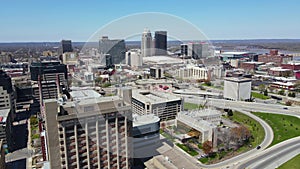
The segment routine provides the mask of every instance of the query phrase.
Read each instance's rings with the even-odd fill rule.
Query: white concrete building
[[[224,81],[224,92],[223,96],[225,99],[236,100],[247,100],[251,99],[251,81],[253,80],[246,78],[235,78],[231,77],[233,78],[225,78]]]
[[[126,64],[131,66],[132,67],[141,67],[143,64],[143,57],[140,50],[138,49],[132,49],[127,52],[126,53]]]
[[[132,93],[132,112],[140,115],[153,114],[157,116],[163,121],[168,120],[175,119],[176,116],[178,112],[182,111],[183,107],[182,102],[182,98],[173,95],[169,93],[165,93],[153,91],[141,90],[133,90]]]
[[[217,144],[217,135],[216,131],[217,127],[217,122],[219,125],[221,118],[221,114],[216,111],[210,110],[205,110],[203,111],[183,111],[179,113],[178,114],[175,122],[176,126],[180,123],[181,123],[198,131],[201,133],[199,140],[202,143],[206,141],[212,141],[214,146]]]
[[[204,80],[208,80],[209,78],[208,73],[208,69],[205,67],[201,67],[194,65],[187,65],[186,67],[178,69],[175,71],[176,75],[176,77],[183,79],[191,79],[198,80],[196,79]]]

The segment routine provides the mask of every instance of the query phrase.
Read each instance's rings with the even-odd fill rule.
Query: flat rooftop
[[[152,56],[150,57],[143,57],[143,63],[148,64],[159,64],[157,65],[166,64],[178,64],[183,63],[183,60],[179,58],[175,58],[166,56]]]
[[[194,118],[201,118],[207,116],[221,116],[221,115],[220,111],[213,109],[204,109],[200,110],[196,110],[188,111],[184,111],[180,112],[180,113],[188,115]]]
[[[163,103],[174,101],[178,101],[182,99],[181,98],[173,95],[169,93],[164,92],[160,92],[144,90],[134,90],[132,93],[132,97],[137,100],[141,102],[154,104]]]
[[[133,114],[133,127],[146,125],[147,124],[156,123],[160,121],[160,118],[152,114],[145,115],[141,115]]]
[[[70,92],[70,94],[74,101],[75,100],[79,100],[91,98],[96,98],[101,97],[101,94],[100,94],[94,90],[86,89],[88,90],[78,90]]]
[[[246,82],[250,82],[253,80],[249,78],[244,78],[232,77],[228,77],[223,79],[226,81],[230,81],[239,83]]]
[[[230,52],[222,52],[221,55],[239,55],[248,54],[251,52],[238,52],[232,51]]]

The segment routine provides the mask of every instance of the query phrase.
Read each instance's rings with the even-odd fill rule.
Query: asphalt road
[[[254,169],[271,169],[275,168],[279,166],[290,159],[291,158],[296,155],[300,152],[300,137],[297,137],[278,144],[264,151],[258,155],[248,160],[244,163],[241,164],[236,168],[239,169],[249,168]]]

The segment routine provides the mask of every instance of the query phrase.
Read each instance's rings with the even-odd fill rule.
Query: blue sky
[[[0,2],[0,42],[59,41],[62,39],[70,39],[74,41],[85,41],[95,32],[100,28],[108,23],[121,17],[136,13],[149,12],[160,12],[178,16],[190,22],[199,28],[210,39],[279,39],[283,38],[296,39],[300,39],[300,1],[298,0],[229,0],[135,0],[88,0],[90,1],[60,0],[43,1],[37,0],[12,0]],[[123,29],[130,29],[130,26],[124,25]]]

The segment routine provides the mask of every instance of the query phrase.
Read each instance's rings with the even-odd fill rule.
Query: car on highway
[[[262,147],[260,146],[261,145],[257,146],[257,150],[258,150]]]
[[[287,110],[289,108],[287,107],[283,107],[283,109]]]

